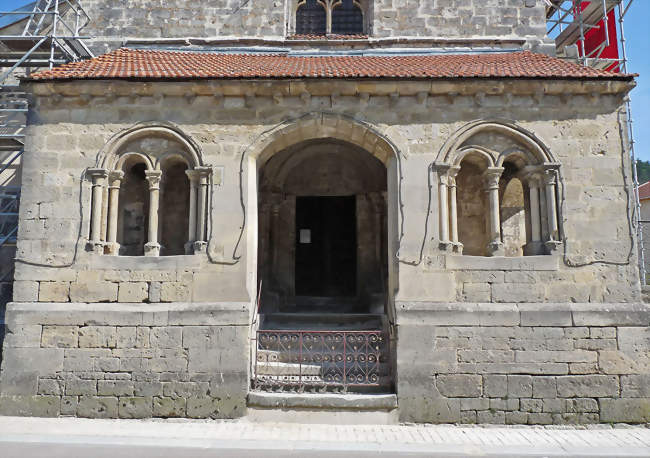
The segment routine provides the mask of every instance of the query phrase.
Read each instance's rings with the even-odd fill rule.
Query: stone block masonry
[[[182,38],[193,37],[234,39],[238,38],[281,39],[293,34],[294,17],[297,0],[259,0],[255,2],[246,2],[239,0],[223,0],[195,1],[190,8],[186,1],[170,0],[163,3],[151,0],[128,0],[120,3],[104,0],[85,0],[84,5],[92,20],[86,30],[89,36],[93,36],[92,47],[99,52],[119,47],[125,39],[141,39]],[[506,5],[498,5],[481,0],[445,0],[429,1],[361,0],[361,5],[367,19],[366,32],[372,38],[422,37],[442,39],[465,39],[489,42],[499,38],[539,41],[545,37],[545,3],[540,0],[509,0]]]
[[[401,305],[398,317],[397,364],[397,389],[401,419],[405,421],[513,424],[574,424],[619,422],[644,423],[650,420],[650,307],[643,304],[437,304],[420,302]],[[449,325],[441,324],[435,317],[444,312]]]
[[[192,418],[235,418],[245,415],[249,376],[249,342],[246,306],[241,304],[220,304],[145,306],[38,303],[34,304],[9,304],[7,312],[8,336],[5,343],[5,356],[0,374],[0,415],[56,416],[61,415],[95,418],[183,417]]]

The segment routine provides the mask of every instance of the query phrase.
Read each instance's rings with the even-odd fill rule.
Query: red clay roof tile
[[[639,199],[642,200],[650,199],[650,182],[647,182],[640,185],[639,185],[638,189]]]
[[[630,79],[634,75],[625,75],[598,70],[544,55],[526,51],[520,52],[480,54],[374,56],[316,56],[304,57],[279,54],[234,54],[211,52],[144,50],[123,48],[89,60],[71,63],[33,74],[30,80],[113,79],[195,79],[210,78],[214,79],[339,78],[423,78],[427,79],[460,78],[546,78],[569,79]]]

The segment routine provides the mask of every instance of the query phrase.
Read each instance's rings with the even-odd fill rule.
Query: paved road
[[[411,426],[260,424],[237,421],[192,421],[44,419],[0,417],[0,458],[27,457],[69,458],[80,457],[105,458],[139,457],[173,458],[206,457],[326,457],[457,457],[461,456],[520,457],[613,457],[617,456],[650,457],[650,428],[557,429],[534,427],[468,427],[423,425]]]

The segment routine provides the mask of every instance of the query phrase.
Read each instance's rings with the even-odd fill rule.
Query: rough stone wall
[[[83,4],[91,19],[91,23],[84,31],[89,35],[94,36],[93,47],[98,53],[119,47],[124,38],[173,38],[196,37],[283,37],[285,32],[285,10],[284,1],[268,0],[245,2],[241,0],[208,0],[189,2],[182,0],[175,0],[162,2],[149,0],[85,0]]]
[[[405,157],[401,165],[403,195],[416,196],[404,200],[404,230],[400,250],[400,263],[398,300],[491,302],[626,302],[640,300],[636,251],[632,245],[628,216],[629,160],[622,156],[617,114],[619,98],[613,95],[537,96],[457,96],[450,105],[448,96],[431,96],[422,103],[417,95],[371,95],[368,100],[343,92],[360,90],[329,85],[324,93],[340,91],[336,96],[314,95],[307,100],[300,96],[270,97],[283,89],[263,85],[247,88],[237,83],[216,88],[238,94],[263,89],[269,96],[182,96],[192,85],[179,83],[156,86],[167,95],[156,97],[152,85],[118,86],[124,90],[150,91],[133,97],[39,97],[27,140],[18,250],[18,256],[44,266],[17,264],[14,301],[22,302],[150,302],[250,300],[254,295],[246,288],[246,240],[239,242],[242,219],[239,174],[241,154],[271,125],[312,112],[334,112],[336,116],[354,115],[394,142]],[[428,206],[436,216],[438,198],[435,186],[430,195],[425,166],[434,162],[441,145],[475,117],[518,119],[518,124],[538,136],[561,163],[561,213],[567,248],[554,256],[495,258],[446,255],[438,250],[437,218],[426,218]],[[213,187],[212,200],[210,258],[200,255],[153,259],[98,256],[86,252],[84,243],[89,230],[90,191],[88,180],[79,181],[85,168],[95,166],[95,157],[112,135],[144,119],[159,119],[176,123],[202,147],[205,162],[223,168],[223,184]],[[364,90],[382,91],[382,83],[364,83]],[[66,91],[79,91],[86,85],[78,83],[66,85]],[[427,262],[412,265],[422,252]],[[74,268],[47,268],[74,262]],[[207,83],[198,90],[214,91]],[[428,237],[422,249],[426,223]],[[232,263],[234,251],[241,261]],[[244,200],[248,184],[244,178]],[[418,90],[405,84],[404,90]]]
[[[646,305],[630,305],[616,309],[588,304],[506,304],[499,306],[488,304],[450,304],[412,303],[402,305],[403,312],[398,320],[397,383],[401,420],[408,421],[512,424],[573,424],[626,422],[641,423],[650,421],[650,310]]]
[[[456,38],[483,37],[533,37],[542,38],[546,35],[545,6],[543,1],[535,0],[509,0],[505,2],[491,2],[483,0],[442,0],[428,1],[406,0],[373,0],[373,35],[380,37],[403,36],[426,36]]]
[[[62,308],[59,304],[28,304],[24,306],[9,306],[1,387],[0,414],[49,416],[68,415],[95,418],[138,418],[155,417],[232,418],[243,416],[246,410],[245,400],[249,378],[248,324],[244,305],[236,309],[207,310],[189,306],[136,308],[132,306],[90,306],[86,304],[69,304]]]
[[[293,5],[296,0],[262,0],[246,2],[242,0],[213,0],[188,3],[184,1],[176,0],[163,2],[148,0],[123,0],[118,2],[103,0],[85,0],[83,4],[91,18],[91,23],[84,31],[95,38],[91,40],[94,51],[103,52],[118,47],[125,38],[249,37],[260,38],[284,38],[292,23]],[[368,2],[367,20],[370,35],[377,38],[392,37],[479,38],[483,37],[545,39],[545,6],[542,0],[509,0],[505,5],[483,0],[373,0]]]
[[[310,82],[78,83],[37,86],[26,145],[18,256],[33,264],[17,264],[14,300],[15,314],[29,316],[34,329],[14,328],[6,344],[2,375],[12,387],[48,386],[66,396],[66,381],[81,379],[86,370],[65,370],[66,349],[44,347],[45,330],[69,335],[78,348],[86,326],[100,326],[110,336],[122,326],[148,328],[150,341],[156,327],[199,326],[237,326],[242,367],[232,372],[243,374],[248,366],[248,321],[240,317],[182,322],[151,322],[108,313],[101,319],[84,313],[84,308],[107,310],[129,303],[136,310],[171,310],[188,301],[215,317],[214,303],[247,303],[242,315],[248,316],[255,290],[255,233],[242,232],[242,200],[249,211],[248,230],[255,207],[253,160],[262,138],[279,125],[300,125],[299,133],[317,132],[373,150],[376,146],[366,126],[389,139],[399,152],[400,166],[389,165],[389,209],[401,192],[403,209],[388,226],[403,226],[403,235],[394,229],[388,243],[390,260],[399,246],[399,265],[391,267],[398,328],[397,357],[398,394],[403,417],[423,421],[486,421],[493,417],[535,423],[568,421],[624,421],[617,413],[623,408],[631,422],[645,417],[648,394],[631,395],[634,385],[644,378],[648,365],[608,370],[607,357],[641,361],[648,356],[648,316],[629,309],[640,297],[635,245],[631,244],[628,218],[629,162],[622,152],[617,112],[622,102],[622,89],[610,84],[551,82],[486,82],[433,84],[422,82]],[[545,256],[500,258],[449,255],[438,248],[437,191],[427,173],[445,142],[475,118],[511,118],[542,141],[561,163],[562,221],[567,251]],[[212,164],[223,174],[212,190],[210,254],[153,258],[101,256],[84,250],[89,227],[90,188],[83,169],[95,166],[96,157],[110,137],[140,121],[153,119],[173,123],[200,146],[205,163]],[[125,370],[124,380],[109,378],[122,371],[109,367],[87,384],[98,389],[85,403],[105,395],[120,416],[120,398],[145,397],[143,411],[148,414],[149,397],[135,395],[135,370]],[[56,414],[60,396],[44,399],[32,391],[8,405],[15,413]],[[49,364],[35,386],[22,353]],[[591,303],[556,322],[553,303]],[[484,388],[503,375],[512,376],[513,396]],[[111,380],[134,382],[122,394],[101,394]],[[122,359],[116,339],[94,358]],[[183,340],[166,355],[183,361],[189,349]],[[187,371],[175,370],[176,379],[194,383],[189,353]],[[424,399],[422,406],[442,400],[447,412],[418,406],[414,399]],[[279,140],[284,147],[306,139],[295,133]],[[539,316],[539,322],[524,320],[526,302]],[[423,305],[415,324],[408,309],[411,302]],[[438,370],[434,364],[441,355],[453,369]],[[461,301],[461,312],[434,308]],[[10,340],[32,338],[28,351]],[[456,348],[443,350],[445,339],[458,339]],[[159,357],[135,347],[136,358]],[[13,373],[24,375],[30,383],[10,381]],[[501,306],[508,312],[506,318],[491,318]],[[548,390],[536,395],[534,386],[546,383]],[[203,397],[206,379],[195,379]],[[220,342],[214,351],[234,351]],[[185,329],[171,331],[184,340]],[[630,358],[627,347],[638,350]]]

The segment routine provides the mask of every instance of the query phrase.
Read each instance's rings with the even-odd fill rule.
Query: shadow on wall
[[[13,292],[13,260],[15,256],[15,246],[5,246],[0,248],[0,363],[2,360],[2,351],[5,333],[5,314],[6,304],[12,300]]]
[[[2,353],[4,341],[5,333],[5,316],[6,304],[11,301],[12,295],[12,282],[4,282],[0,284],[0,364],[2,361]]]

